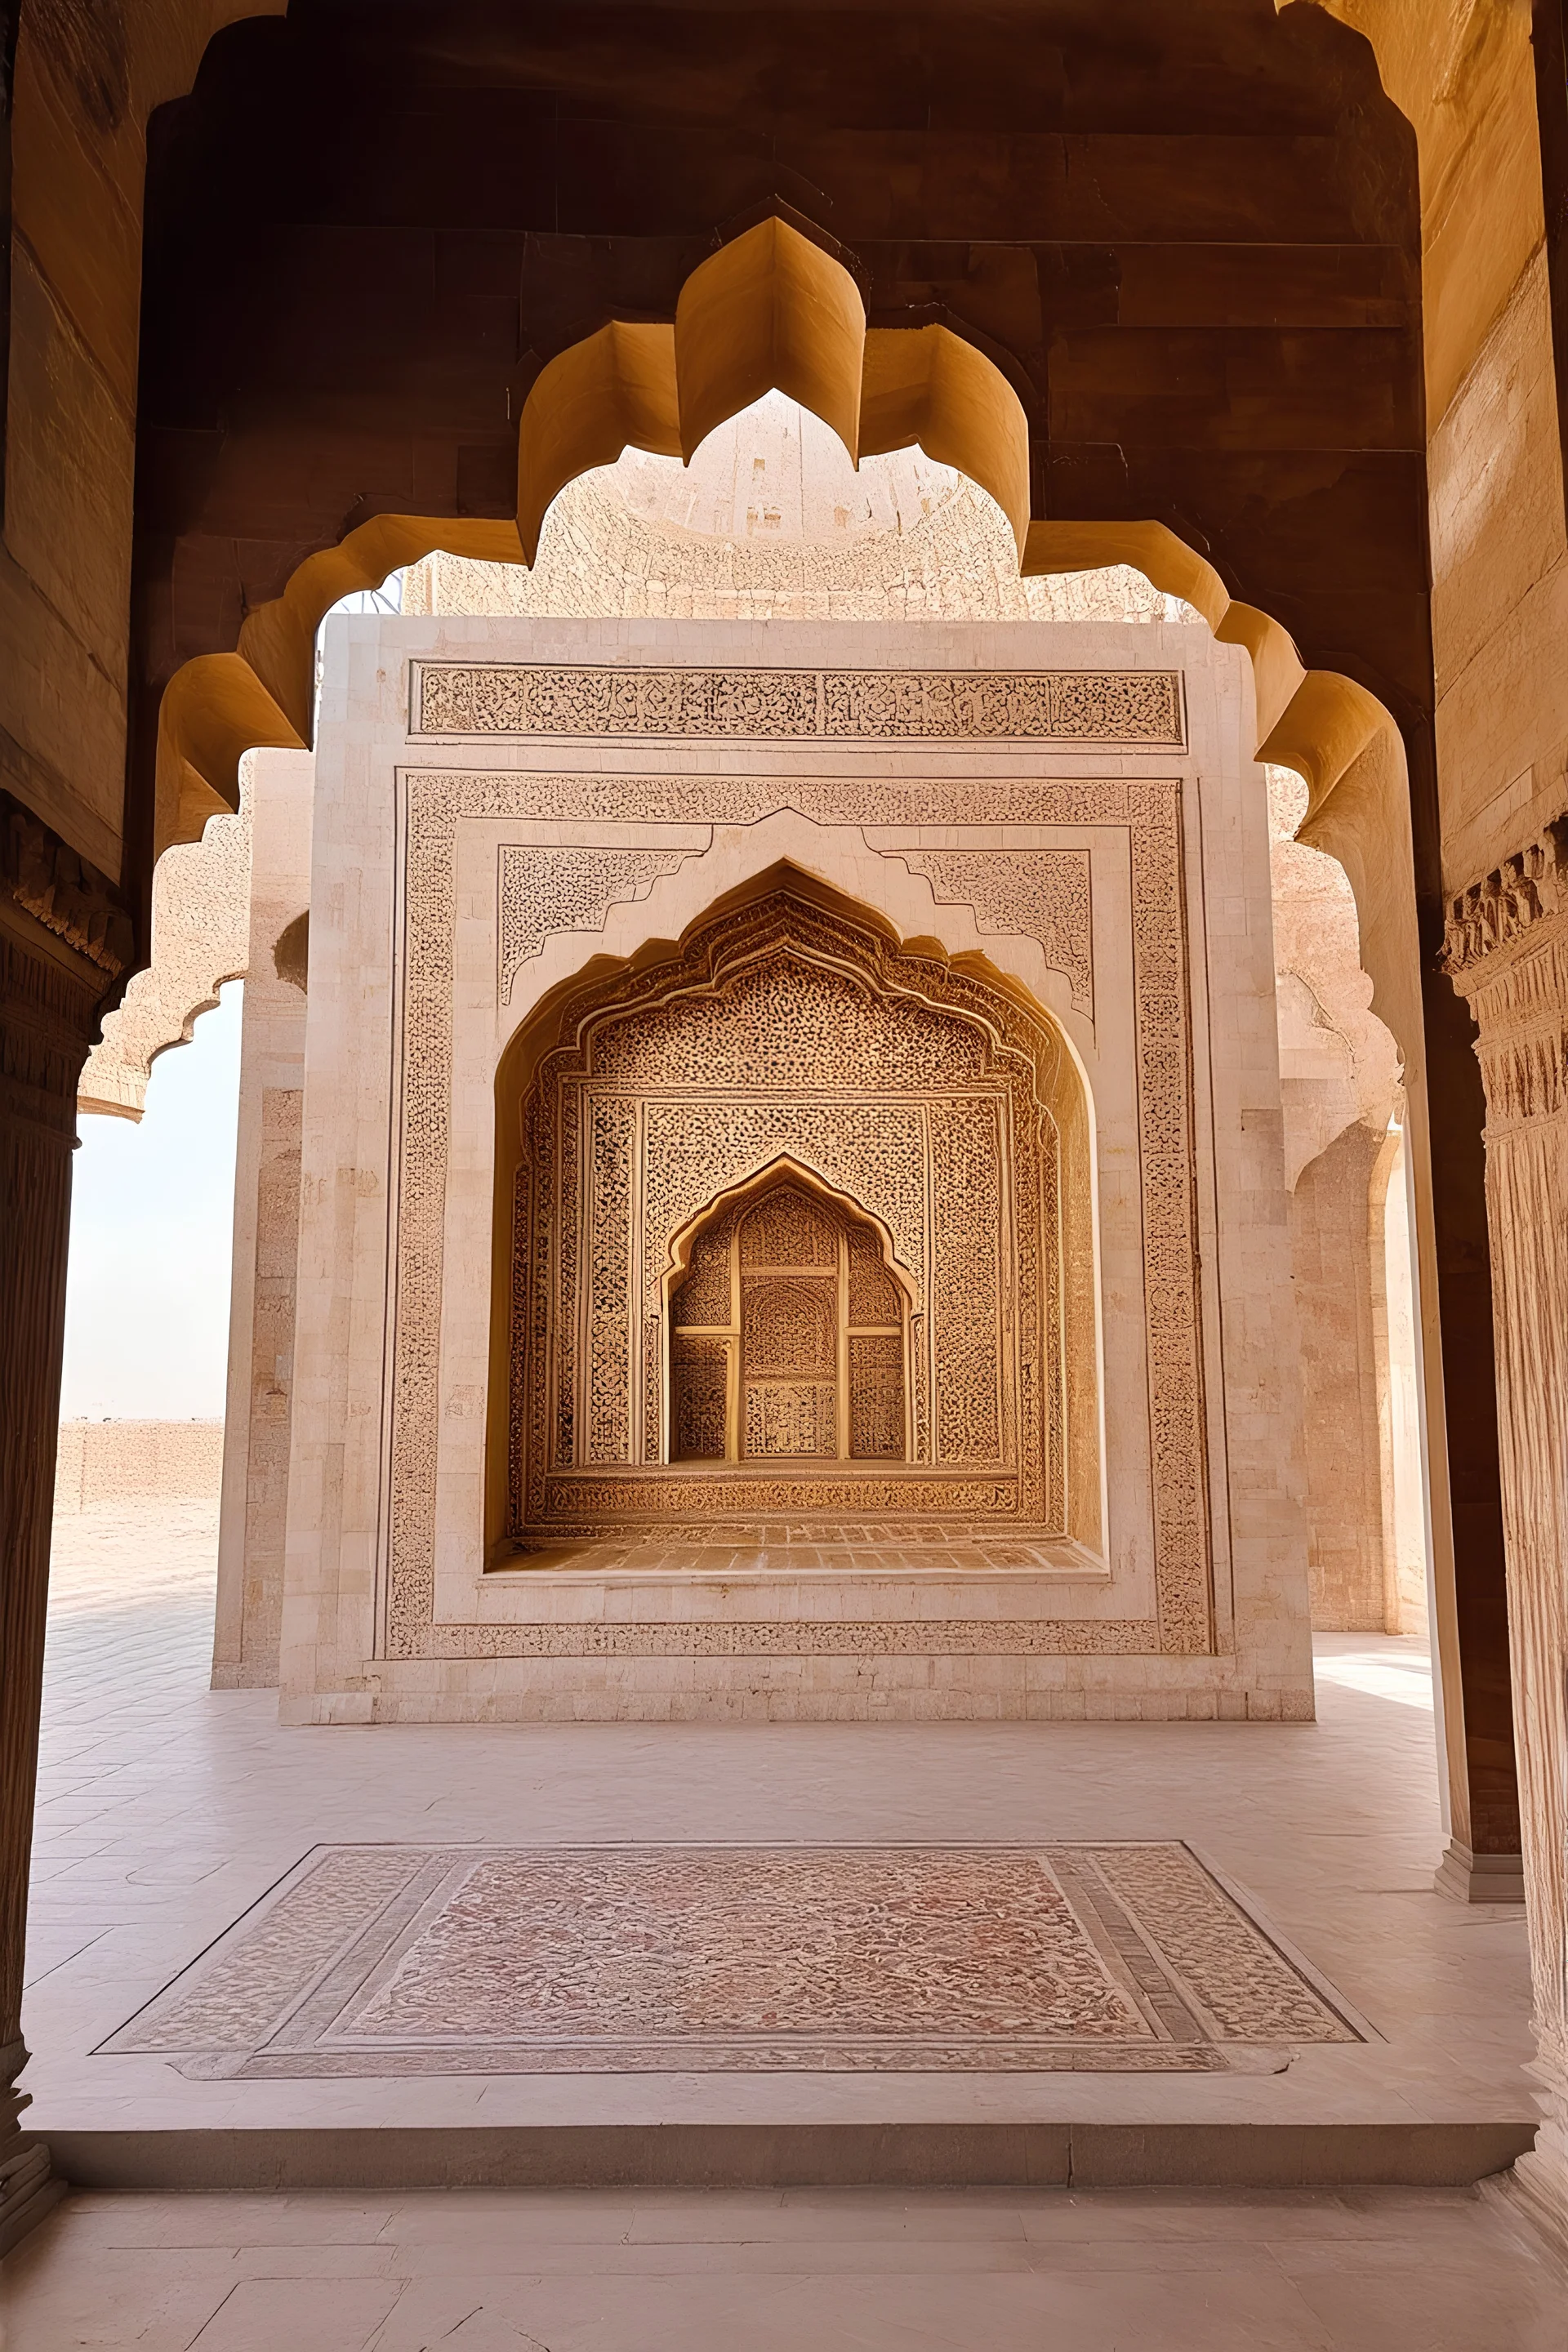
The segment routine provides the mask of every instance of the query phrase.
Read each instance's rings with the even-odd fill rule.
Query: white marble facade
[[[1194,625],[882,625],[348,618],[329,625],[315,786],[299,1266],[279,1693],[287,1721],[1094,1717],[1304,1717],[1311,1712],[1300,1389],[1281,1137],[1266,791],[1253,761],[1249,666]],[[712,912],[813,892],[929,970],[976,975],[1055,1041],[1084,1112],[1087,1153],[1061,1208],[1090,1307],[1063,1348],[1071,1480],[1026,1509],[1002,1468],[942,1487],[938,1443],[877,1482],[811,1487],[793,1515],[732,1469],[712,1492],[668,1460],[650,1355],[648,1435],[592,1483],[598,1522],[506,1542],[506,1422],[518,1410],[493,1295],[511,1226],[498,1206],[498,1083],[560,991],[662,965]],[[683,1482],[667,1525],[616,1523],[617,1497]]]

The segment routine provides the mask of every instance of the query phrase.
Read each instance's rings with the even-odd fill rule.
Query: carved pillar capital
[[[1557,1117],[1568,1105],[1568,818],[1556,818],[1526,845],[1450,901],[1442,961],[1456,988],[1469,1003],[1480,1032],[1476,1045],[1487,1096],[1489,1144],[1521,1127]]]
[[[117,888],[10,794],[0,789],[0,1118],[68,1148],[75,1137],[75,1086],[104,1001],[128,971],[135,952],[134,926]]]
[[[1535,838],[1504,860],[1486,877],[1450,898],[1442,958],[1457,986],[1467,995],[1481,983],[1482,971],[1499,953],[1538,937],[1538,928],[1568,909],[1568,813],[1550,822]]]

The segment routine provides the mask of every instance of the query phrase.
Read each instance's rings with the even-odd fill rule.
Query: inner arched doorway
[[[687,1270],[671,1290],[669,1304],[670,1454],[674,1462],[804,1459],[904,1463],[910,1456],[909,1295],[889,1261],[875,1222],[791,1172],[774,1176],[747,1200],[717,1203],[693,1233]]]

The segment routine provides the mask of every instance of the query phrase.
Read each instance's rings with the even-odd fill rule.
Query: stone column
[[[1564,1714],[1568,1665],[1568,814],[1450,905],[1444,961],[1479,1025],[1478,1050],[1487,1097],[1487,1201],[1493,1274],[1503,1513],[1525,1886],[1543,2121],[1535,2152],[1516,2168],[1521,2191],[1562,2240],[1568,2244],[1568,1729]]]
[[[70,1184],[78,1080],[106,992],[130,962],[132,931],[110,886],[8,794],[0,791],[0,2253],[26,2231],[57,2195],[46,2147],[22,2132],[17,2118],[29,2098],[16,2084],[28,2055],[22,2037],[21,2005],[63,1335]]]
[[[290,1438],[308,968],[308,915],[314,762],[310,753],[271,751],[250,753],[246,788],[250,821],[249,905],[237,1146],[232,1290],[213,1675],[214,1688],[277,1687],[283,1593]]]

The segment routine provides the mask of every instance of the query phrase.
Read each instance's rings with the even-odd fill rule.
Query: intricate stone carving
[[[671,1299],[671,1322],[677,1328],[691,1326],[731,1327],[733,1308],[731,1258],[735,1223],[733,1213],[703,1229],[693,1238],[686,1275]]]
[[[888,1268],[872,1233],[863,1225],[851,1226],[847,1231],[848,1320],[852,1327],[898,1325],[902,1306],[897,1285]]]
[[[100,871],[80,856],[9,792],[0,788],[0,892],[104,975],[105,988],[121,976],[135,958],[135,929],[121,892]]]
[[[611,908],[645,897],[655,881],[676,872],[694,851],[545,845],[502,848],[499,863],[498,908],[498,999],[508,1004],[521,966],[542,951],[547,939],[556,932],[600,930]]]
[[[983,851],[899,851],[903,863],[930,880],[939,902],[970,906],[981,932],[1015,933],[1037,940],[1049,967],[1069,979],[1074,1007],[1092,1019],[1094,1010],[1090,866],[1088,850],[1013,852],[987,848]]]
[[[918,1300],[923,1300],[926,1282],[926,1200],[924,1123],[919,1103],[899,1100],[865,1104],[852,1119],[842,1103],[784,1098],[713,1103],[689,1098],[677,1103],[649,1102],[647,1113],[647,1164],[644,1266],[645,1299],[657,1304],[659,1276],[669,1262],[673,1239],[708,1201],[781,1158],[791,1159],[858,1202],[888,1228],[900,1263],[910,1275]]]
[[[1009,1369],[1017,1352],[1015,1243],[1001,1212],[1012,1136],[1026,1126],[1055,1153],[1055,1131],[1038,1092],[1061,1051],[1058,1040],[977,980],[895,951],[886,940],[786,890],[702,928],[679,957],[569,1002],[557,1017],[567,1044],[540,1063],[537,1089],[585,1089],[596,1200],[608,1181],[629,1188],[624,1216],[636,1230],[644,1317],[658,1313],[677,1234],[724,1192],[786,1157],[885,1224],[923,1316],[922,1339],[942,1370],[933,1460],[945,1465],[1024,1462],[1029,1485],[1022,1507],[1036,1521],[1044,1514],[1043,1431],[1020,1439]],[[824,1364],[760,1363],[744,1312],[745,1359],[735,1453],[837,1454],[840,1379],[830,1349]],[[560,1253],[552,1310],[559,1326],[592,1333],[590,1378],[598,1384],[626,1360],[631,1301],[608,1283],[605,1250],[619,1272],[628,1250],[619,1212],[605,1243]],[[742,1286],[746,1263],[837,1268],[838,1223],[804,1192],[785,1186],[742,1219]],[[640,1143],[604,1175],[599,1106],[612,1102],[637,1121]],[[630,1415],[602,1419],[595,1409],[587,1462],[631,1464]],[[529,1127],[573,1150],[574,1121],[544,1111]],[[1012,1222],[1039,1226],[1040,1190],[1033,1185]],[[514,1495],[514,1533],[539,1516],[526,1490]],[[935,1233],[939,1279],[927,1300],[929,1234]],[[548,1182],[535,1202],[547,1223],[555,1214]],[[515,1391],[513,1417],[531,1418],[526,1396]],[[586,1313],[577,1295],[592,1269]],[[513,1365],[529,1361],[518,1335]]]
[[[1068,672],[747,669],[426,663],[417,667],[415,732],[424,734],[779,738],[813,737],[832,740],[1022,740],[1182,746],[1184,737],[1180,673],[1151,670]]]
[[[740,1234],[742,1267],[835,1269],[837,1256],[837,1223],[795,1184],[774,1185],[744,1217]]]
[[[898,1333],[854,1333],[848,1339],[850,1454],[858,1460],[897,1460],[904,1452],[904,1372],[902,1342]]]
[[[931,1121],[931,1200],[935,1234],[931,1313],[942,1339],[934,1352],[934,1458],[941,1463],[997,1462],[1004,1458],[1001,1417],[1001,1354],[1006,1321],[991,1305],[1002,1293],[1001,1150],[995,1101],[971,1100],[943,1105],[943,1115]]]
[[[794,1179],[782,1177],[741,1208],[720,1209],[691,1240],[688,1270],[670,1300],[674,1375],[679,1389],[681,1442],[676,1459],[719,1459],[762,1455],[904,1459],[904,1297],[884,1262],[876,1231],[841,1205],[811,1195]],[[737,1426],[731,1427],[726,1378],[736,1348],[741,1360]],[[705,1348],[723,1348],[723,1381],[715,1358],[699,1352],[698,1332]]]
[[[646,1622],[535,1622],[504,1625],[444,1624],[432,1627],[422,1654],[440,1658],[480,1658],[504,1655],[544,1658],[689,1657],[875,1657],[1118,1655],[1157,1653],[1161,1646],[1159,1623],[1151,1619],[973,1617],[906,1620],[715,1620]],[[765,1498],[746,1506],[760,1514],[777,1509],[780,1488],[755,1485]],[[886,1507],[868,1480],[856,1484],[877,1509]],[[963,1499],[975,1491],[957,1486],[945,1491]],[[709,1530],[701,1522],[693,1541]]]
[[[1542,919],[1568,908],[1568,815],[1551,822],[1536,838],[1479,882],[1451,898],[1445,934],[1443,962],[1456,982],[1495,951],[1524,935]]]
[[[672,1349],[671,1368],[672,1407],[670,1452],[675,1462],[725,1459],[730,1344],[727,1339],[692,1337],[678,1339]]]
[[[561,1471],[545,1477],[539,1490],[536,1531],[552,1540],[580,1535],[585,1539],[602,1533],[697,1524],[718,1516],[740,1520],[831,1517],[854,1520],[896,1517],[902,1522],[931,1517],[963,1520],[976,1540],[984,1539],[980,1522],[1020,1517],[1016,1473],[977,1475],[960,1465],[914,1475],[882,1476],[846,1466],[729,1477],[719,1497],[710,1479],[682,1480],[665,1469],[634,1469],[612,1475]]]
[[[537,1654],[536,1636],[524,1628],[434,1625],[435,1381],[450,1085],[454,840],[458,816],[744,823],[786,804],[825,822],[862,822],[864,793],[847,778],[506,774],[405,770],[407,807],[404,969],[405,996],[395,1273],[399,1340],[389,1462],[387,1640],[393,1656]],[[887,782],[878,787],[879,815],[887,825],[973,823],[1048,825],[1127,824],[1132,851],[1132,899],[1141,1033],[1139,1070],[1144,1209],[1152,1258],[1186,1265],[1186,1298],[1163,1322],[1150,1285],[1150,1375],[1155,1393],[1158,1629],[1141,1621],[1067,1620],[1020,1646],[1081,1651],[1203,1647],[1209,1608],[1202,1398],[1191,1244],[1193,1212],[1177,783],[1118,780],[991,779]],[[908,1473],[880,1492],[869,1475],[818,1482],[812,1507],[852,1517],[894,1509],[979,1517],[1019,1514],[1016,1473],[975,1479],[930,1471],[921,1489]],[[909,1153],[877,1145],[858,1181],[838,1187],[867,1202],[888,1227],[917,1295],[910,1318],[912,1452],[916,1463],[929,1457],[931,1414],[923,1234],[900,1201],[879,1198],[877,1167],[909,1166]],[[637,1474],[607,1485],[562,1471],[547,1480],[541,1516],[613,1527],[639,1513]],[[1030,1333],[1026,1253],[1019,1252],[1020,1348],[1047,1368],[1039,1421],[1050,1430],[1049,1476],[1054,1493],[1065,1454],[1059,1421],[1059,1351]],[[731,1169],[710,1169],[706,1198],[806,1139],[784,1134],[777,1104],[754,1104],[745,1115],[762,1125]],[[527,1319],[519,1321],[518,1355],[542,1360],[552,1286],[547,1239],[535,1218]],[[571,1164],[557,1133],[543,1139],[543,1163],[560,1169],[562,1259],[572,1248]],[[783,1494],[753,1480],[726,1496],[739,1517],[777,1514]],[[1037,1269],[1040,1318],[1055,1315],[1055,1264],[1047,1252]],[[665,1471],[662,1508],[701,1514],[710,1507],[704,1493],[681,1497]],[[555,1416],[554,1371],[527,1381],[538,1414]],[[658,1402],[649,1371],[644,1312],[644,1419],[658,1444]],[[1047,1159],[1031,1182],[1054,1225],[1054,1171]],[[558,1402],[566,1439],[552,1458],[572,1461],[569,1399]],[[1026,1361],[1018,1375],[1020,1395],[1041,1375]],[[947,971],[943,982],[959,998],[969,982]],[[576,1117],[567,1087],[561,1115]]]
[[[506,817],[520,823],[750,824],[787,807],[820,824],[864,824],[868,815],[865,783],[843,775],[720,773],[697,769],[679,773],[532,771],[503,773],[416,767],[402,772],[410,793],[450,783],[461,791],[464,815]],[[875,786],[876,846],[904,850],[883,836],[900,828],[929,825],[1088,826],[1131,822],[1128,782],[1119,779],[1067,780],[985,775],[927,778],[879,777]]]
[[[584,1258],[586,1268],[588,1405],[586,1458],[591,1463],[617,1463],[630,1460],[631,1423],[629,1340],[632,1314],[630,1208],[637,1118],[635,1106],[620,1097],[595,1097],[589,1118],[590,1224]]]

